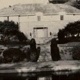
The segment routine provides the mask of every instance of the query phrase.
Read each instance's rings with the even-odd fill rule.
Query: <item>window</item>
[[[32,33],[30,33],[30,36],[32,36]]]
[[[52,32],[50,32],[50,37],[52,34]]]
[[[41,21],[41,16],[37,16],[37,20],[40,21]]]
[[[60,17],[60,20],[64,20],[64,16],[62,14]]]

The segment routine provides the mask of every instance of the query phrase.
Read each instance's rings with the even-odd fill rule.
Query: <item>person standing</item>
[[[53,61],[57,61],[61,59],[59,52],[59,48],[58,48],[56,39],[54,37],[51,41],[51,46],[50,44],[51,48],[51,56]]]

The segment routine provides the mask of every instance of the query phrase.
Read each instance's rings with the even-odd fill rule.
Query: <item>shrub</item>
[[[73,60],[80,60],[80,46],[76,46],[72,48],[72,56]]]
[[[14,48],[10,48],[3,51],[3,61],[4,63],[15,62],[19,62],[24,60],[25,59],[25,55],[20,49]]]

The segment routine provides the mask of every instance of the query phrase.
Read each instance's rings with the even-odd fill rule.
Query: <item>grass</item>
[[[68,42],[70,43],[62,44],[58,44],[59,49],[62,61],[63,60],[73,60],[72,55],[72,48],[78,46],[80,46],[80,42]],[[40,56],[38,61],[40,62],[41,60],[41,62],[44,61],[52,61],[51,57],[50,48],[50,43],[47,43],[43,45],[37,45],[41,47],[41,51]]]

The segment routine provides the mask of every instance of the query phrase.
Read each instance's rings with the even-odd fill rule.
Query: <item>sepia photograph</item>
[[[80,0],[0,0],[0,80],[80,80],[80,34]]]

